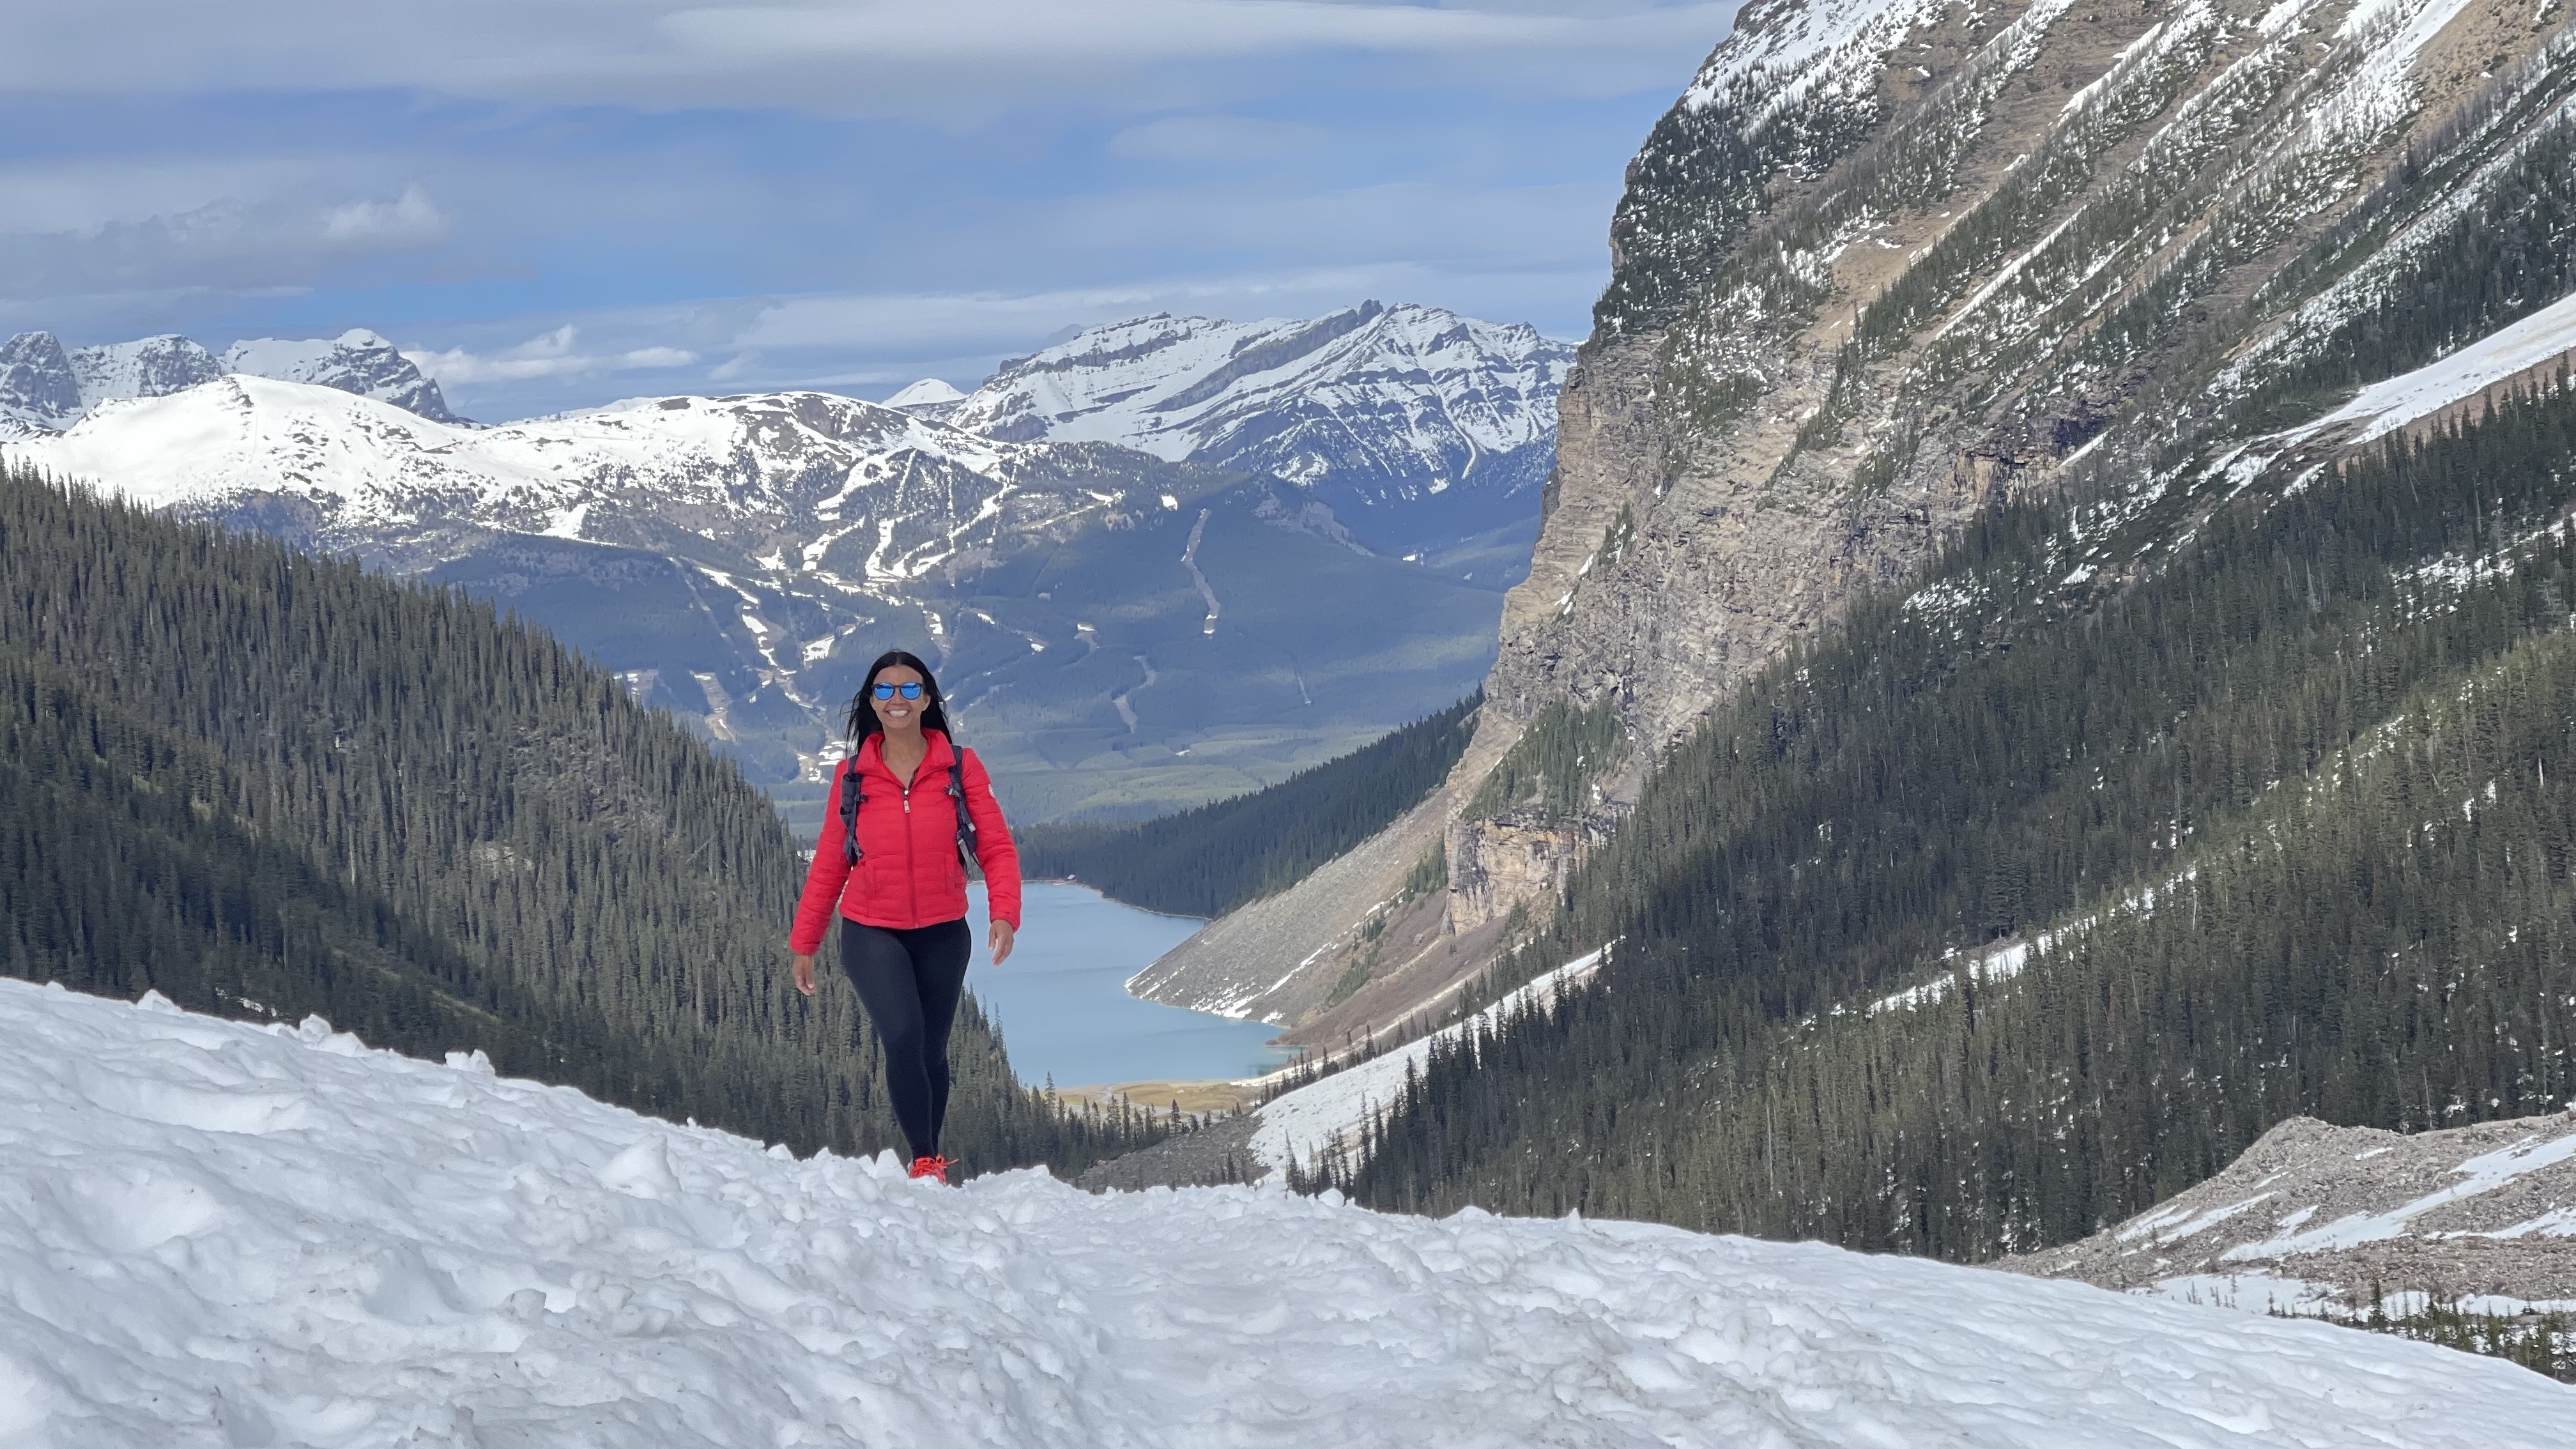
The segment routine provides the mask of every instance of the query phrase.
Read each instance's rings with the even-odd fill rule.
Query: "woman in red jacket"
[[[950,1087],[947,1042],[972,949],[964,858],[971,849],[987,880],[992,958],[997,966],[1010,956],[1020,915],[1021,880],[1016,850],[980,760],[952,743],[940,695],[926,663],[910,653],[892,650],[877,660],[851,709],[848,726],[855,748],[845,765],[836,769],[820,836],[791,934],[795,986],[806,996],[815,992],[814,960],[837,901],[843,963],[879,1033],[894,1111],[914,1153],[910,1176],[945,1183],[954,1161],[939,1154],[939,1137]]]

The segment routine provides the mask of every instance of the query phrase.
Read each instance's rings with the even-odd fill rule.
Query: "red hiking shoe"
[[[928,1178],[942,1185],[948,1185],[947,1172],[958,1164],[956,1160],[938,1156],[918,1156],[913,1162],[908,1175],[912,1179]]]

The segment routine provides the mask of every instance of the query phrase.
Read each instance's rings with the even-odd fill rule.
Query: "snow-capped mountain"
[[[124,343],[65,350],[54,333],[39,331],[21,333],[0,344],[0,425],[12,436],[64,430],[106,402],[169,396],[234,373],[316,384],[390,403],[438,422],[457,422],[436,385],[381,335],[355,328],[331,340],[250,339],[235,343],[220,358],[193,340],[173,333]]]
[[[489,429],[459,427],[322,384],[234,374],[177,394],[119,402],[95,411],[61,435],[16,443],[16,455],[66,475],[97,478],[118,493],[154,507],[223,514],[255,498],[288,501],[304,511],[313,544],[375,556],[406,572],[434,557],[446,530],[492,530],[631,543],[683,517],[698,535],[853,596],[922,575],[1001,522],[1025,531],[1099,511],[1118,500],[1115,494],[1021,487],[1053,449],[995,442],[866,402],[821,393],[645,399]]]
[[[184,336],[162,335],[130,342],[74,350],[66,355],[85,411],[111,400],[159,396],[184,390],[222,375],[227,370],[205,348]]]
[[[1465,694],[1482,668],[1503,580],[1480,584],[1351,548],[1329,513],[1280,484],[1099,443],[999,441],[889,407],[822,393],[650,398],[489,428],[445,424],[348,390],[233,373],[171,395],[107,401],[63,431],[0,442],[0,455],[158,507],[238,525],[498,599],[624,674],[638,696],[698,720],[773,786],[815,785],[867,659],[896,645],[939,658],[951,694],[985,718],[974,737],[1019,805],[1039,815],[1084,808],[1101,792],[1123,804],[1186,803],[1261,785]]]
[[[938,421],[949,421],[968,396],[942,379],[924,378],[909,385],[887,399],[885,405]]]
[[[1930,1261],[1580,1218],[1398,1217],[1266,1187],[1091,1195],[1031,1169],[944,1187],[906,1180],[893,1160],[814,1156],[607,1107],[569,1089],[495,1076],[480,1052],[431,1063],[373,1050],[319,1017],[264,1026],[0,980],[0,1147],[13,1169],[0,1203],[0,1264],[13,1290],[0,1360],[0,1440],[34,1449],[146,1444],[1121,1444],[1142,1446],[1684,1443],[2255,1446],[2289,1442],[2417,1449],[2532,1449],[2563,1442],[2573,1392],[2521,1367],[2323,1324],[2275,1321]]]
[[[389,403],[438,422],[461,422],[447,407],[436,381],[426,376],[388,340],[367,329],[352,329],[332,339],[288,340],[269,338],[240,340],[227,349],[221,360],[224,372],[321,385]]]
[[[1556,395],[1565,381],[1575,350],[1524,325],[1496,325],[1427,306],[1370,302],[1320,318],[1242,322],[1158,315],[1100,327],[1003,366],[963,402],[924,399],[959,426],[999,439],[1113,442],[1153,454],[1286,479],[1326,503],[1363,541],[1386,552],[1432,549],[1496,528],[1534,524],[1553,446]]]

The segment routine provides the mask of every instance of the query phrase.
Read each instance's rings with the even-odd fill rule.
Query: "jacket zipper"
[[[903,811],[906,817],[904,828],[906,859],[905,876],[907,884],[908,909],[907,920],[913,926],[919,926],[918,888],[917,873],[915,869],[913,832],[910,822],[910,781],[900,782]],[[917,778],[920,766],[916,765],[914,772]]]

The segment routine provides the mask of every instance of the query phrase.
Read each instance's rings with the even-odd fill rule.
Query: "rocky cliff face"
[[[2136,508],[2170,508],[2234,462],[2283,452],[2205,425],[2254,399],[2315,397],[2315,359],[2366,344],[2347,324],[2448,241],[2442,218],[2532,178],[2519,162],[2563,120],[2576,80],[2556,11],[2481,0],[2204,0],[2135,4],[1776,0],[1751,6],[1639,152],[1611,230],[1615,274],[1560,402],[1557,463],[1528,577],[1507,599],[1475,758],[1496,761],[1510,791],[1461,782],[1448,799],[1452,927],[1484,928],[1524,901],[1544,910],[1571,857],[1615,828],[1650,762],[1741,681],[1832,622],[1861,590],[1903,582],[1987,503],[2014,490],[2051,488],[2076,460],[2172,470]],[[1547,744],[1567,717],[1613,710],[1633,749],[1615,766]],[[2321,238],[2346,239],[2328,275],[2302,259]],[[1284,972],[1321,943],[1292,934],[1275,951]]]
[[[2296,247],[2335,224],[2399,159],[2407,136],[2439,127],[2479,78],[2533,54],[2553,17],[2464,0],[2086,6],[2043,0],[2019,11],[1889,5],[1818,34],[1827,7],[1751,9],[1640,158],[1614,231],[1621,270],[1562,405],[1558,484],[1528,582],[1509,601],[1491,697],[1496,727],[1532,718],[1548,700],[1615,694],[1642,738],[1671,740],[1736,680],[1832,615],[1859,586],[1899,581],[1998,490],[2040,486],[2158,382],[2206,368],[2279,332],[2264,294]],[[1605,533],[1624,509],[1637,521],[1621,557],[1606,557]],[[1687,143],[1711,154],[1687,168],[1660,148]],[[1854,66],[1877,78],[1871,89],[1832,89]]]

